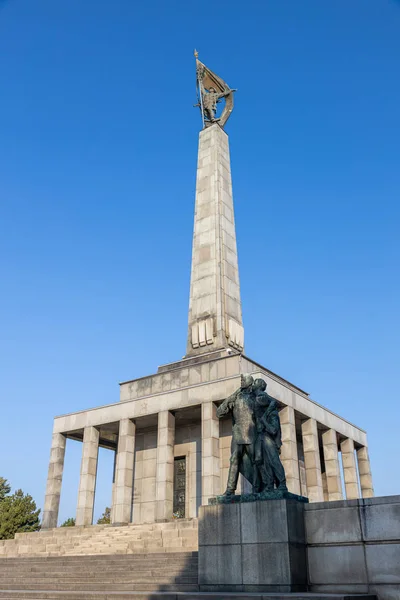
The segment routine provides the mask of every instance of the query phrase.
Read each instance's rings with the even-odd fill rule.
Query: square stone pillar
[[[326,472],[322,472],[324,473],[321,473],[322,483],[323,493],[323,497],[325,502],[329,501],[328,491],[327,482],[327,477]]]
[[[114,523],[114,515],[115,499],[114,501],[115,493],[115,483],[116,469],[116,465],[118,449],[116,448],[114,452],[113,468],[112,485],[112,493],[111,508],[110,517],[111,523]]]
[[[306,472],[304,460],[300,459],[299,460],[299,469],[300,483],[301,495],[308,498],[307,484],[306,479]]]
[[[95,494],[98,456],[99,438],[99,431],[94,427],[89,426],[84,428],[82,455],[79,490],[78,495],[78,501],[76,517],[76,526],[87,525],[92,525]]]
[[[318,434],[317,423],[314,419],[311,418],[302,423],[302,432],[304,456],[308,497],[310,502],[320,502],[324,501],[322,481]]]
[[[212,402],[206,402],[201,405],[201,423],[202,445],[202,471],[201,475],[202,481],[202,504],[208,504],[208,498],[213,497],[221,493],[220,470],[219,433],[219,421],[216,415],[216,405]]]
[[[295,410],[291,407],[287,406],[279,412],[282,434],[281,461],[284,467],[288,489],[292,493],[299,495],[301,495],[299,468],[295,419]]]
[[[341,451],[346,494],[346,500],[355,499],[359,498],[359,491],[355,458],[354,449],[354,441],[350,439],[346,439],[340,443]]]
[[[323,447],[327,485],[328,500],[331,501],[342,500],[343,498],[342,482],[341,482],[337,435],[336,430],[331,429],[322,434]]]
[[[128,419],[122,419],[119,424],[119,432],[117,453],[116,457],[115,480],[113,492],[112,521],[113,524],[125,524],[129,523],[131,519],[132,503],[133,475],[135,443],[135,432],[136,428],[135,423]]]
[[[372,478],[369,455],[367,447],[361,447],[357,452],[357,457],[360,482],[362,497],[367,498],[374,497],[374,492]]]
[[[173,492],[174,464],[175,421],[175,416],[169,411],[162,411],[158,413],[157,461],[156,480],[156,521],[164,521],[172,519],[173,511]]]
[[[42,524],[42,529],[45,529],[57,527],[62,480],[66,445],[66,438],[62,433],[57,433],[52,435],[52,441],[45,499]]]

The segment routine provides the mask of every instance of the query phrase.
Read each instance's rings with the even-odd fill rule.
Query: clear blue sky
[[[0,2],[0,204],[0,279],[1,283],[0,388],[1,408],[0,475],[32,494],[42,507],[46,480],[53,416],[119,400],[118,382],[156,372],[158,365],[181,358],[185,350],[199,112],[191,106],[196,102],[193,48],[198,48],[202,60],[237,90],[235,111],[227,127],[230,138],[247,355],[311,393],[312,398],[368,431],[376,494],[399,494],[399,345],[400,55],[400,2],[385,0],[247,0],[223,0],[210,4],[186,1],[83,0],[4,0]],[[61,512],[62,519],[75,513],[81,444],[71,442],[68,447]],[[110,501],[111,452],[101,451],[96,517]]]

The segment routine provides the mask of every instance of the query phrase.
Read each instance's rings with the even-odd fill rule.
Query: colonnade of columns
[[[338,433],[332,429],[321,432],[315,419],[310,418],[301,421],[301,434],[306,478],[307,496],[311,502],[333,501],[344,499],[356,499],[360,497],[360,491],[363,498],[372,497],[374,494],[370,464],[367,447],[360,447],[355,454],[354,440],[348,438],[339,440]],[[289,491],[298,494],[300,489],[299,476],[299,467],[297,458],[297,436],[295,422],[295,410],[290,407],[286,407],[280,412],[282,432],[282,445],[281,458],[286,472]],[[342,459],[342,465],[345,493],[343,493],[339,449]],[[320,450],[322,446],[322,456]]]
[[[367,446],[358,448],[356,454],[353,440],[340,438],[335,430],[329,429],[321,432],[315,419],[310,418],[301,421],[301,433],[307,492],[310,502],[339,500],[344,498],[339,455],[340,448],[346,499],[359,498],[359,482],[363,498],[374,496]],[[133,489],[136,423],[126,417],[120,421],[116,457],[111,510],[112,523],[123,524],[131,522]],[[173,511],[175,415],[166,409],[158,414],[156,486],[156,521],[171,520]],[[206,504],[209,498],[223,492],[220,477],[219,422],[216,416],[216,406],[212,401],[201,404],[201,490],[202,504]],[[88,525],[92,524],[96,482],[98,454],[100,437],[98,428],[90,426],[84,428],[81,466],[76,519],[76,525]],[[42,527],[46,529],[57,526],[66,441],[66,436],[61,433],[53,434]],[[297,494],[301,493],[298,450],[299,446],[296,425],[296,413],[292,407],[286,406],[280,412],[282,435],[281,459],[285,469],[289,491]],[[358,467],[357,475],[356,455]]]

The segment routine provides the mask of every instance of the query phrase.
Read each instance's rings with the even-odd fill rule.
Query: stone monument
[[[400,599],[400,497],[374,498],[366,432],[314,401],[304,390],[245,356],[228,138],[224,128],[233,109],[234,91],[196,57],[198,100],[203,126],[199,138],[187,346],[183,359],[160,366],[155,374],[120,383],[120,401],[54,418],[54,423],[41,532],[17,534],[16,540],[0,541],[0,571],[3,595],[29,589],[33,582],[41,590],[82,590],[81,568],[88,574],[84,592],[115,592],[147,594],[142,586],[157,593],[187,591],[192,598],[203,598],[201,591],[256,593],[257,600],[269,598],[268,594],[297,592],[293,598],[309,598],[307,590],[322,599],[332,592],[338,600],[377,600]],[[75,528],[57,528],[65,454],[71,439],[83,442]],[[110,479],[111,525],[92,526],[99,446],[114,453],[114,474]],[[32,580],[31,557],[42,579]],[[143,581],[143,555],[151,570]],[[55,574],[48,570],[50,562],[62,569]],[[153,576],[153,568],[162,572],[161,580]],[[69,589],[62,571],[67,564]],[[70,571],[69,558],[76,567]]]
[[[235,91],[223,80],[196,57],[198,100],[203,125],[199,137],[186,355],[178,361],[159,366],[156,373],[120,383],[120,401],[55,418],[43,516],[43,530],[57,526],[65,454],[68,449],[67,439],[82,441],[82,457],[76,518],[77,525],[92,525],[99,446],[115,454],[111,518],[113,525],[140,524],[168,521],[175,515],[187,518],[197,518],[200,506],[223,493],[230,469],[232,429],[230,411],[224,416],[219,405],[239,389],[242,375],[249,374],[255,384],[251,396],[255,406],[255,427],[257,442],[253,449],[236,446],[236,458],[240,457],[239,469],[232,468],[232,491],[242,492],[285,493],[306,497],[312,502],[370,497],[374,494],[365,432],[314,401],[307,392],[251,359],[244,352],[244,337],[228,136],[224,129],[233,110]],[[344,489],[340,475],[340,457],[343,457]],[[361,491],[358,487],[357,463],[359,468]]]

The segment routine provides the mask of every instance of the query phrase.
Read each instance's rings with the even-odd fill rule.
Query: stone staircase
[[[203,593],[198,590],[198,523],[196,519],[144,525],[131,525],[116,527],[110,525],[60,528],[34,533],[18,534],[14,540],[0,541],[0,600],[250,600],[354,600],[376,600],[375,595],[287,593]]]
[[[0,541],[0,566],[3,558],[30,557],[47,557],[89,555],[109,555],[151,553],[172,553],[198,551],[198,519],[183,519],[165,523],[119,526],[101,525],[78,527],[68,527],[51,529],[38,532],[17,534],[14,540]]]
[[[105,555],[18,558],[0,560],[0,598],[47,598],[59,597],[63,594],[75,599],[92,591],[91,598],[96,598],[98,593],[108,590],[115,592],[152,592],[156,591],[193,592],[198,591],[198,561],[196,552],[181,552],[177,553],[159,553],[123,555]]]

